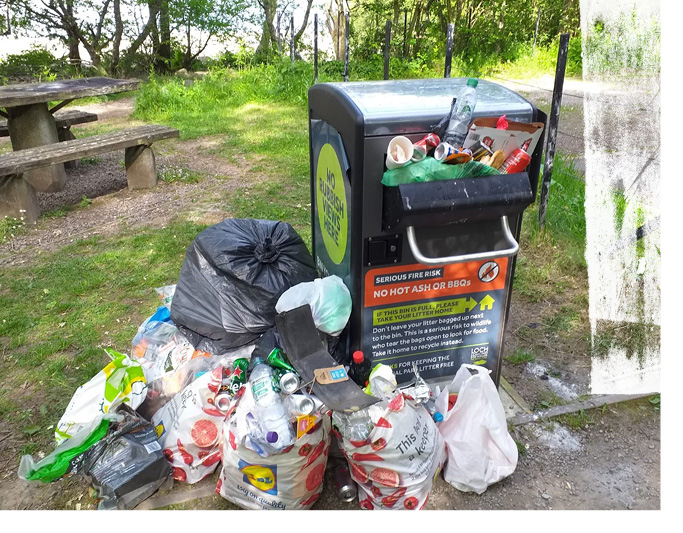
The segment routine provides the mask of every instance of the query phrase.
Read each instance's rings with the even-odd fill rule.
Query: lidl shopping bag
[[[388,403],[383,414],[376,423],[365,442],[352,441],[337,435],[343,446],[343,451],[348,460],[352,478],[358,483],[360,507],[364,509],[420,509],[425,505],[434,480],[441,468],[446,457],[443,440],[430,415],[423,407],[399,392]]]
[[[160,409],[152,418],[152,422],[158,435],[163,454],[172,466],[174,480],[193,484],[212,474],[217,467],[220,460],[220,446],[225,413],[215,407],[214,400],[222,383],[223,367],[219,367],[204,374],[187,386]]]
[[[246,509],[265,509],[296,510],[309,509],[318,499],[323,487],[323,479],[331,444],[331,422],[328,414],[322,414],[320,420],[316,423],[291,446],[278,454],[262,457],[239,442],[232,430],[236,430],[235,417],[225,421],[223,449],[223,468],[215,491],[224,498]]]
[[[77,389],[58,424],[54,434],[58,445],[72,437],[82,428],[89,424],[95,419],[115,410],[120,404],[125,404],[134,410],[144,401],[147,391],[146,381],[140,364],[127,356],[107,348],[106,352],[113,360],[89,381]]]
[[[508,432],[504,409],[495,385],[489,375],[490,370],[474,365],[462,365],[456,374],[452,383],[442,393],[436,403],[446,404],[444,397],[457,392],[457,400],[439,425],[439,430],[445,441],[448,453],[448,461],[444,471],[444,479],[461,491],[483,493],[488,486],[514,473],[518,459],[518,452],[516,444]]]

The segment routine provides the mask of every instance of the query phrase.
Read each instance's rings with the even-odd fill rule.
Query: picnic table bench
[[[56,124],[55,113],[76,99],[87,97],[132,91],[139,88],[140,80],[115,79],[102,77],[69,79],[46,82],[0,86],[0,116],[7,118],[8,131],[14,150],[28,149],[73,138],[70,131],[64,129],[61,139]],[[66,176],[63,164],[57,164],[28,171],[24,176],[38,192],[55,192],[63,189],[66,182]]]
[[[63,131],[70,130],[71,126],[86,123],[97,121],[98,116],[94,113],[72,109],[69,110],[61,111],[56,112],[53,116],[57,127],[58,135],[60,140],[69,140],[76,137],[66,135]],[[10,133],[7,122],[7,120],[0,120],[0,137],[9,137]]]
[[[145,125],[125,130],[39,146],[16,151],[0,156],[0,218],[4,216],[23,217],[30,222],[37,220],[40,210],[37,202],[36,191],[29,181],[23,178],[23,173],[29,171],[90,156],[125,148],[125,165],[129,189],[146,188],[156,186],[157,176],[154,154],[150,147],[153,142],[179,136],[179,130],[170,127],[155,125]]]

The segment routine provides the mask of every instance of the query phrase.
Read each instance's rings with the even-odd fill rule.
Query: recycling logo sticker
[[[481,265],[478,272],[478,277],[480,281],[487,283],[492,281],[496,279],[500,272],[500,268],[498,264],[494,261],[488,261]]]

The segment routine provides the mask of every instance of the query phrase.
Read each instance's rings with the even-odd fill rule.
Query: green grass
[[[521,348],[517,348],[510,356],[505,357],[505,361],[512,364],[517,365],[525,363],[533,362],[536,360],[534,355],[529,350]]]
[[[187,184],[197,183],[205,177],[199,172],[184,168],[178,167],[171,167],[158,171],[158,177],[159,179],[168,183],[189,183]]]
[[[94,237],[79,241],[58,251],[28,267],[3,268],[0,272],[0,339],[3,356],[0,360],[0,373],[3,377],[3,386],[0,390],[0,417],[11,422],[23,430],[38,425],[41,431],[31,435],[24,433],[24,438],[39,441],[49,435],[46,426],[56,423],[76,388],[87,381],[105,365],[107,360],[102,347],[109,345],[128,353],[130,344],[140,322],[154,311],[158,300],[152,288],[175,282],[187,247],[205,226],[178,220],[164,228],[156,230],[139,230],[108,239]],[[24,392],[21,385],[26,382],[30,387]]]
[[[80,163],[83,165],[96,165],[100,163],[101,162],[101,158],[100,157],[92,156],[88,156],[80,159]]]
[[[26,229],[26,224],[23,219],[23,217],[18,217],[20,218],[6,216],[4,219],[0,219],[0,244],[18,235],[25,233]]]
[[[582,409],[579,411],[574,413],[570,413],[556,417],[556,421],[575,430],[585,428],[594,422],[593,421],[591,415],[587,412]]]

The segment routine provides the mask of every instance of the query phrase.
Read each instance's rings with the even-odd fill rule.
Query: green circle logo
[[[317,205],[318,217],[325,247],[331,260],[336,264],[340,264],[345,256],[347,241],[347,210],[345,184],[339,161],[333,147],[328,143],[322,147],[319,153],[317,168]]]

